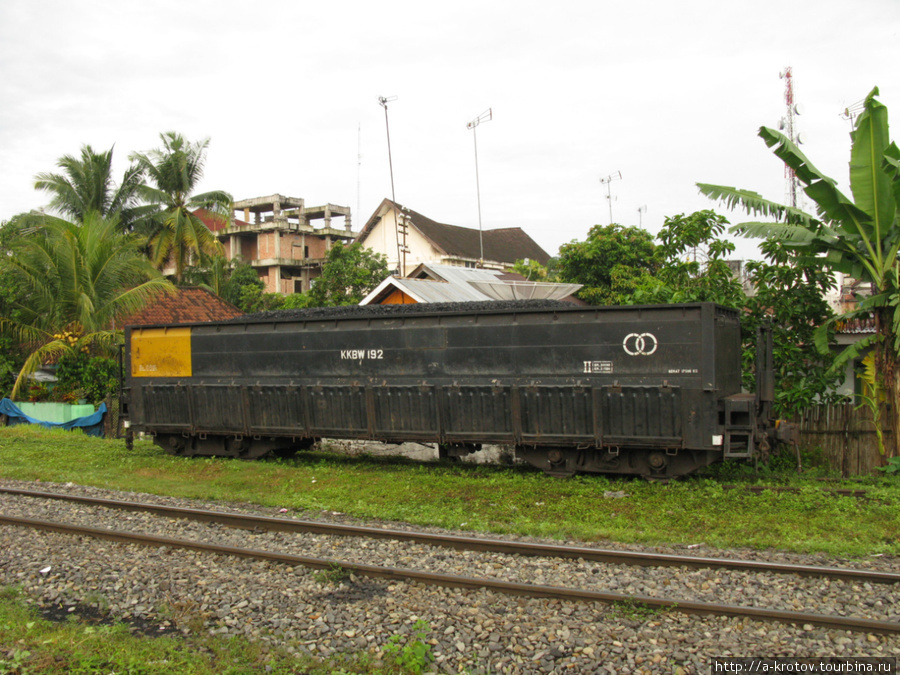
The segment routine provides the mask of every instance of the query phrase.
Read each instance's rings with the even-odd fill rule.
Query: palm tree
[[[222,248],[215,236],[194,212],[201,208],[227,223],[232,219],[232,196],[222,191],[214,191],[196,195],[191,195],[202,177],[206,150],[209,144],[209,138],[192,144],[175,132],[167,132],[160,135],[164,147],[145,153],[135,153],[130,157],[156,187],[146,186],[141,191],[143,199],[159,209],[154,218],[154,228],[149,237],[150,259],[161,270],[170,262],[174,264],[176,281],[181,282],[185,266],[189,264],[192,256],[214,256],[222,253]]]
[[[116,322],[140,310],[159,293],[173,291],[173,285],[154,269],[143,253],[140,239],[133,235],[120,234],[121,225],[116,217],[104,218],[93,211],[87,211],[79,224],[46,215],[40,225],[29,228],[14,238],[9,247],[11,254],[0,259],[0,272],[13,278],[25,292],[26,301],[20,303],[17,318],[0,318],[0,327],[28,346],[31,352],[18,376],[12,394],[16,397],[33,372],[49,358],[76,351],[85,351],[108,356],[114,355],[119,335],[116,330]]]
[[[83,145],[80,158],[65,154],[57,163],[63,173],[38,173],[35,178],[35,188],[51,193],[52,197],[49,207],[66,217],[81,221],[87,213],[92,211],[103,217],[117,215],[124,232],[128,231],[142,215],[142,208],[138,206],[138,193],[142,183],[142,170],[133,164],[126,171],[120,185],[116,186],[112,173],[113,148],[105,152],[96,153],[90,145]]]
[[[846,350],[839,358],[837,365],[857,356],[865,349],[873,347],[879,388],[888,400],[890,412],[889,426],[893,437],[889,454],[897,454],[900,431],[900,257],[900,149],[889,140],[888,109],[875,98],[879,93],[876,87],[868,96],[851,136],[850,183],[853,200],[840,192],[835,181],[819,172],[789,138],[774,130],[762,126],[759,134],[776,155],[788,165],[805,186],[804,191],[816,205],[816,216],[796,208],[771,202],[754,192],[716,185],[697,184],[702,193],[731,207],[741,206],[749,213],[774,218],[780,222],[753,222],[736,225],[734,230],[745,235],[774,239],[800,254],[801,261],[828,271],[844,273],[853,278],[871,284],[871,295],[863,299],[854,311],[837,318],[844,319],[864,314],[875,317],[876,332]],[[824,331],[820,331],[818,344],[824,349]],[[877,394],[870,398],[878,415]]]

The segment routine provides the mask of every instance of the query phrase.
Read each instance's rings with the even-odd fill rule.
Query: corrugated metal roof
[[[422,275],[426,275],[440,279],[455,284],[467,284],[471,281],[496,281],[503,276],[509,276],[499,271],[490,269],[466,267],[428,263],[422,265]],[[514,275],[519,279],[524,279],[522,276]]]
[[[581,288],[581,284],[546,283],[523,281],[469,281],[470,285],[488,297],[498,300],[562,299],[572,295]]]
[[[467,284],[458,284],[441,281],[422,279],[395,279],[396,286],[419,301],[428,303],[445,302],[456,302],[485,301],[485,296]]]
[[[434,264],[427,263],[418,267],[417,278],[388,277],[359,304],[366,305],[380,302],[395,289],[401,290],[417,302],[426,303],[449,302],[470,302],[491,300],[540,299],[560,299],[570,296],[579,289],[581,285],[529,282],[520,275],[493,270]]]

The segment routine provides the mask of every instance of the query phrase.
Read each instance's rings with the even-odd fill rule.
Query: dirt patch
[[[181,632],[167,621],[159,622],[154,622],[139,618],[125,619],[114,618],[96,607],[81,604],[57,603],[50,603],[36,606],[39,613],[44,619],[57,623],[67,623],[73,621],[78,621],[91,625],[111,625],[122,624],[127,625],[131,633],[147,637],[180,636]]]

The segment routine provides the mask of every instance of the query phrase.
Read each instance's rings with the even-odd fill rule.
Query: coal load
[[[283,322],[313,320],[352,319],[378,318],[401,315],[446,313],[450,314],[492,312],[501,313],[520,311],[548,310],[572,308],[573,303],[557,300],[517,300],[515,301],[493,301],[375,305],[359,306],[355,305],[267,311],[248,314],[227,321],[227,323]]]

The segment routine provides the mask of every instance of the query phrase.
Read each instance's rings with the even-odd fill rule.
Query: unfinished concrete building
[[[243,200],[234,203],[235,217],[232,225],[215,231],[225,248],[226,256],[230,259],[238,258],[254,267],[265,286],[265,291],[287,294],[309,291],[311,281],[319,276],[328,252],[334,242],[351,243],[356,236],[351,229],[351,213],[349,207],[327,204],[323,206],[306,207],[303,199],[276,195]],[[341,228],[333,227],[333,218],[342,218]]]

